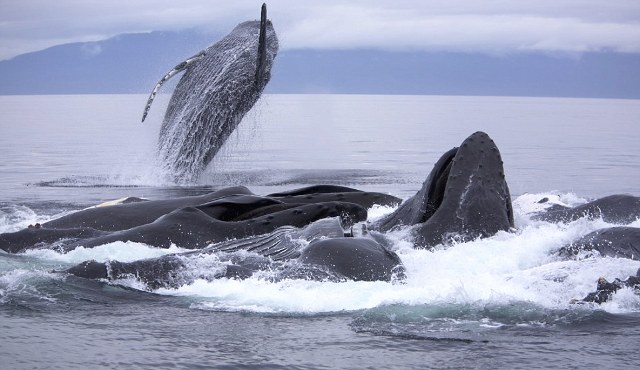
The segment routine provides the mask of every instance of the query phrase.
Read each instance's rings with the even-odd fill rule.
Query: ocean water
[[[576,260],[558,259],[553,251],[594,230],[612,225],[598,219],[556,224],[530,220],[542,197],[571,206],[616,192],[640,195],[640,101],[548,98],[325,95],[264,95],[195,186],[176,186],[165,179],[155,163],[155,146],[167,96],[159,96],[144,124],[140,123],[146,95],[84,95],[80,96],[0,96],[0,232],[9,232],[108,200],[131,195],[156,199],[202,193],[230,185],[245,185],[259,195],[319,183],[344,185],[408,198],[417,191],[439,156],[479,129],[488,133],[500,148],[514,203],[517,231],[433,251],[413,250],[404,229],[389,235],[408,272],[406,283],[360,282],[331,283],[288,280],[276,283],[259,279],[200,281],[178,288],[145,292],[135,279],[108,283],[81,279],[50,272],[90,259],[130,261],[178,251],[156,249],[137,243],[113,243],[90,250],[81,249],[65,254],[48,251],[31,251],[13,256],[0,251],[0,369],[138,368],[421,368],[638,368],[640,360],[636,344],[640,338],[640,297],[625,288],[610,301],[600,306],[570,303],[594,290],[597,278],[624,278],[640,268],[640,261],[584,256]],[[368,212],[370,221],[393,210],[376,206]],[[630,225],[640,227],[640,219]]]

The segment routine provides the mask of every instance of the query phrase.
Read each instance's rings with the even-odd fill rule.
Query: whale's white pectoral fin
[[[189,58],[177,65],[160,79],[158,83],[156,84],[149,97],[144,110],[142,118],[142,122],[144,122],[153,101],[162,84],[168,80],[175,75],[183,71],[191,65],[200,59],[206,54],[204,50]]]

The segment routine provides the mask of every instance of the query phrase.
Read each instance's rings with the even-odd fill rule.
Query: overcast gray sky
[[[533,51],[577,53],[588,51],[610,51],[640,53],[640,0],[353,0],[273,0],[268,2],[268,11],[280,40],[281,49],[312,48],[336,49],[369,48],[400,50],[476,51],[501,54],[522,51]],[[122,33],[199,28],[226,34],[240,21],[259,18],[260,1],[240,0],[227,1],[183,0],[0,0],[0,60],[62,43],[100,40]]]

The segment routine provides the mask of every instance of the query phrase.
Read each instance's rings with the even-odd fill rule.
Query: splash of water
[[[387,234],[406,268],[407,280],[402,282],[326,282],[299,280],[270,281],[266,272],[245,280],[223,279],[197,279],[176,289],[158,289],[155,293],[193,298],[193,308],[207,310],[242,311],[297,314],[310,314],[377,309],[385,307],[412,307],[446,307],[447,312],[463,307],[476,312],[492,307],[502,307],[498,311],[514,305],[526,310],[570,310],[581,309],[594,310],[595,306],[576,306],[570,302],[574,299],[580,299],[593,290],[598,277],[610,279],[632,275],[640,266],[640,261],[586,255],[570,260],[558,258],[555,253],[564,245],[596,229],[613,226],[599,219],[581,219],[568,223],[552,223],[531,220],[529,216],[544,207],[537,201],[543,197],[553,198],[570,206],[585,201],[572,194],[524,194],[513,201],[518,229],[514,232],[501,232],[490,238],[471,241],[432,251],[414,249],[408,239],[410,230],[404,229]],[[177,248],[161,250],[141,244],[116,242],[92,249],[78,249],[66,254],[43,250],[26,252],[26,256],[51,263],[70,265],[89,259],[129,261],[180,252]],[[640,312],[640,297],[623,288],[610,302],[596,308],[614,312]],[[370,210],[370,221],[392,211],[390,207],[375,207]],[[140,282],[130,278],[116,283],[138,289],[142,288]],[[199,268],[213,269],[219,261],[202,261]],[[2,279],[19,278],[6,272]],[[640,227],[640,219],[629,226]],[[497,323],[489,320],[485,325],[492,326]],[[468,317],[461,314],[458,318]]]

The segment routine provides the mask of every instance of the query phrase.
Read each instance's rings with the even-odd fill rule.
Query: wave
[[[50,180],[45,180],[27,184],[28,186],[66,188],[129,188],[152,187],[203,187],[205,183],[207,188],[222,186],[234,186],[239,183],[248,183],[258,186],[283,186],[305,184],[368,185],[408,184],[418,183],[419,174],[415,175],[416,180],[404,178],[388,171],[352,169],[338,170],[305,170],[301,169],[285,170],[254,170],[205,172],[199,181],[187,186],[173,182],[162,170],[149,169],[146,174],[135,171],[110,175],[89,175],[67,176]]]

